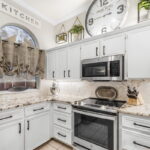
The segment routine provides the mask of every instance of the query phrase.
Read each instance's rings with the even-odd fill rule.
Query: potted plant
[[[72,27],[68,32],[69,34],[69,41],[72,42],[82,40],[84,37],[84,28],[80,21],[78,17],[77,16]]]
[[[142,21],[149,19],[150,19],[150,0],[141,0],[138,5],[138,20],[139,22]]]

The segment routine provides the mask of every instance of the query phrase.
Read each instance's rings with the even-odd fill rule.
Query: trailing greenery
[[[150,10],[150,0],[141,0],[141,2],[139,4],[138,8],[139,10],[143,8],[147,10]]]
[[[79,34],[83,31],[84,27],[81,25],[75,25],[70,29],[69,33],[70,32],[73,34]]]

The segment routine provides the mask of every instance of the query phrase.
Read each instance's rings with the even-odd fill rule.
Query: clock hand
[[[108,16],[106,15],[111,15],[112,13],[113,12],[109,12],[108,14],[103,15],[103,17]]]
[[[95,18],[93,19],[96,20],[102,18],[108,15],[111,15],[113,13],[111,12],[108,13],[102,16]]]

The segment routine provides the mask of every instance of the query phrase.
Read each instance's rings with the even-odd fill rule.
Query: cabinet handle
[[[133,144],[146,148],[150,149],[150,147],[142,144],[137,143],[136,141],[133,141]]]
[[[68,77],[70,78],[71,77],[70,74],[70,70],[68,70]]]
[[[62,122],[66,122],[67,121],[59,118],[57,120]]]
[[[98,47],[96,47],[96,56],[98,56]]]
[[[4,120],[12,118],[14,116],[7,116],[9,117],[1,118],[0,119],[0,120]]]
[[[105,55],[105,52],[106,46],[103,46],[103,55]]]
[[[58,106],[57,108],[61,109],[66,110],[66,107],[62,107]]]
[[[30,128],[30,121],[27,121],[27,129],[29,132]]]
[[[150,128],[149,126],[142,125],[140,124],[134,123],[135,126],[138,126],[146,128]]]
[[[66,71],[64,69],[64,79],[66,76]]]
[[[53,78],[55,78],[55,71],[52,72],[53,76],[52,74]]]
[[[32,110],[35,111],[33,112],[38,111],[45,109],[43,107],[41,108],[36,109]]]
[[[19,134],[21,134],[21,123],[17,124],[19,125]]]
[[[58,132],[57,134],[63,137],[66,137],[66,135],[64,135]]]

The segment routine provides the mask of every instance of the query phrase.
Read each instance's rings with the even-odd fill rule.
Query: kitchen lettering
[[[35,26],[39,28],[40,26],[40,21],[26,14],[22,11],[18,9],[13,6],[12,6],[9,4],[8,4],[5,2],[1,0],[0,1],[0,11],[2,11],[2,12],[12,16],[18,19],[25,21],[25,22]]]

